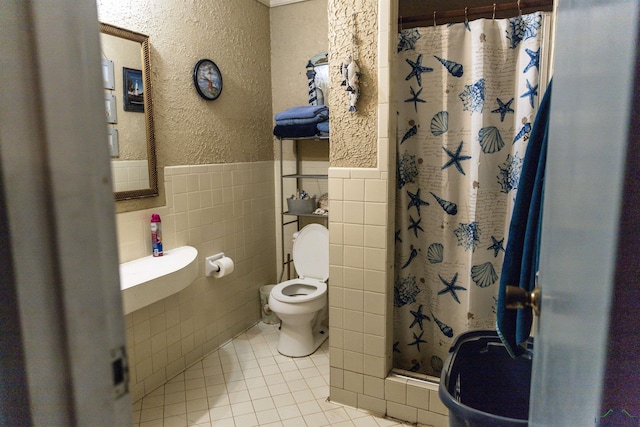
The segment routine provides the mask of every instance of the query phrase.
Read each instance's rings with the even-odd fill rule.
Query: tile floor
[[[276,325],[267,325],[260,322],[151,393],[133,404],[134,427],[163,427],[212,426],[219,427],[282,426],[309,427],[332,426],[338,427],[349,426],[396,426],[409,425],[397,421],[374,416],[369,413],[329,402],[329,370],[328,339],[313,355],[302,358],[291,358],[280,355],[276,349],[279,333]]]

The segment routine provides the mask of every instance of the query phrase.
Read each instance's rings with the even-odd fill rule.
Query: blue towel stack
[[[285,138],[318,136],[319,135],[328,134],[329,130],[328,122],[329,114],[329,108],[325,105],[311,105],[303,106],[293,107],[275,115],[276,125],[273,132],[276,136]]]

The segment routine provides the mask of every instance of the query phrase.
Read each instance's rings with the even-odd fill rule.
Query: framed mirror
[[[107,127],[115,200],[122,200],[158,196],[158,191],[155,146],[149,40],[148,36],[100,22],[100,33]]]

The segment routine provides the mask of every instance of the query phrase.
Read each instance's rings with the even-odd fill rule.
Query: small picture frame
[[[144,112],[144,88],[142,75],[142,71],[140,70],[123,67],[123,83],[124,111],[139,112]]]
[[[108,139],[109,151],[111,157],[119,157],[119,151],[118,130],[112,127],[108,127],[107,129]]]
[[[102,59],[103,85],[105,89],[114,90],[115,88],[114,70],[114,66],[113,61],[106,59]]]
[[[106,117],[107,123],[112,124],[118,123],[117,122],[116,97],[112,93],[105,93],[105,99]]]

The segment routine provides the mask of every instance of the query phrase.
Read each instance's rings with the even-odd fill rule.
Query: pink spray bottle
[[[154,257],[158,257],[163,255],[162,237],[161,224],[161,219],[159,214],[154,213],[151,217],[151,224],[150,222],[151,233],[152,253]]]

